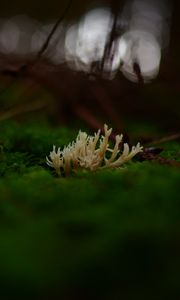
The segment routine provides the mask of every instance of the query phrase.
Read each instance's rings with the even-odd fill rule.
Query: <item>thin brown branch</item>
[[[2,121],[10,119],[15,116],[30,112],[36,111],[41,109],[47,106],[48,104],[49,103],[42,101],[44,100],[40,100],[38,101],[34,101],[34,103],[27,104],[23,105],[18,105],[20,106],[11,109],[7,111],[0,114],[0,121]]]
[[[103,87],[99,84],[100,85],[97,85],[95,89],[92,90],[92,92],[94,96],[97,103],[99,103],[99,104],[101,108],[104,112],[106,116],[106,118],[112,122],[116,129],[117,130],[122,132],[124,129],[121,121],[121,117],[119,113],[109,97],[108,96]]]
[[[152,144],[154,145],[163,143],[176,140],[180,139],[180,133],[176,133],[178,134],[175,134],[165,137],[152,141],[151,142],[150,144],[152,145]]]
[[[104,134],[104,128],[102,123],[91,113],[88,109],[81,105],[78,105],[74,107],[74,111],[77,116],[82,120],[85,121],[88,126],[95,130],[101,129],[101,130]],[[110,137],[113,142],[115,142],[116,138],[116,134],[114,133],[112,133]]]
[[[75,114],[76,115],[81,119],[86,122],[86,124],[95,130],[99,129],[99,128],[103,129],[103,124],[100,123],[98,119],[96,119],[94,115],[87,109],[81,105],[76,105],[73,107]]]

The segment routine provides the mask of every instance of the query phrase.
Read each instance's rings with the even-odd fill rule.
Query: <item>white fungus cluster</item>
[[[119,168],[125,163],[133,158],[137,153],[142,152],[143,147],[139,143],[131,149],[127,143],[124,143],[122,153],[119,149],[124,135],[117,135],[115,143],[114,148],[109,148],[109,139],[112,132],[112,128],[108,129],[108,125],[104,125],[104,135],[100,135],[100,130],[92,136],[90,136],[85,132],[79,131],[78,135],[75,141],[74,141],[67,146],[62,149],[58,148],[56,152],[56,146],[53,146],[53,149],[50,153],[49,157],[50,158],[46,157],[47,164],[54,169],[59,176],[63,173],[66,175],[69,175],[73,169],[88,169],[92,171],[100,169],[111,168]]]

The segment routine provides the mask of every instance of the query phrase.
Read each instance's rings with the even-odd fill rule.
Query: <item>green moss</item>
[[[180,205],[179,198],[179,184],[180,180],[179,169],[152,162],[141,162],[133,161],[123,169],[92,172],[79,171],[66,178],[58,178],[46,164],[44,159],[54,145],[62,146],[74,139],[78,131],[65,128],[52,128],[47,122],[21,124],[8,122],[1,124],[0,177],[0,283],[1,291],[8,297],[11,293],[29,295],[35,294],[41,297],[51,295],[51,300],[56,294],[63,299],[76,299],[82,295],[86,299],[137,299],[161,299],[165,299],[179,292],[179,253],[180,249],[179,218]],[[162,154],[166,158],[179,160],[179,143],[172,142],[163,145],[164,150]],[[6,288],[11,285],[10,291]]]

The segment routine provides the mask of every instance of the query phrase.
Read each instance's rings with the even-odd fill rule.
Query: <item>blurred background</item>
[[[124,299],[152,300],[157,299],[180,299],[179,278],[180,263],[179,204],[179,169],[180,157],[178,135],[167,143],[159,143],[159,138],[172,136],[180,131],[180,20],[180,2],[167,0],[139,0],[69,1],[16,0],[0,2],[0,217],[0,299],[10,299],[23,294],[23,299],[33,299],[34,295],[40,299],[90,300],[95,299],[111,300]],[[102,172],[78,172],[69,177],[57,178],[51,169],[46,165],[45,158],[52,149],[53,144],[62,147],[72,141],[80,128],[90,132],[102,127],[104,122],[113,127],[115,133],[122,132],[130,144],[139,141],[146,148],[148,143],[159,147],[151,147],[145,161],[141,162],[140,157],[125,169]],[[158,159],[149,155],[154,152]]]
[[[37,1],[24,2],[20,0],[16,0],[10,5],[4,2],[0,7],[0,62],[1,80],[0,103],[1,107],[0,120],[21,115],[30,111],[46,111],[48,117],[69,125],[80,119],[89,126],[95,128],[108,121],[118,129],[123,129],[126,120],[145,121],[152,123],[166,130],[174,132],[180,128],[179,75],[180,62],[179,57],[180,44],[179,39],[180,30],[179,21],[179,1],[161,0],[93,1],[54,1],[49,2]],[[54,26],[61,17],[63,18],[50,40],[48,46],[38,60],[37,58]],[[14,85],[14,79],[18,74],[19,78]],[[28,68],[25,72],[19,75],[24,68]],[[23,90],[21,95],[16,91]],[[30,64],[35,60],[35,66]],[[13,95],[9,101],[9,94]],[[40,90],[44,93],[40,96]]]

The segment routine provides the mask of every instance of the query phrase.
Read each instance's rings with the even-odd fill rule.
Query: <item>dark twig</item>
[[[133,69],[135,74],[136,74],[138,81],[138,82],[140,85],[144,84],[144,80],[142,75],[141,70],[139,63],[135,61],[133,65]]]
[[[67,14],[72,4],[73,0],[69,0],[69,1],[63,13],[60,17],[56,22],[47,37],[47,38],[41,48],[37,54],[36,59],[27,64],[25,64],[21,66],[16,70],[12,70],[6,69],[2,71],[3,76],[4,75],[7,75],[13,78],[16,78],[25,73],[29,68],[30,67],[34,67],[34,65],[36,65],[44,53],[46,51],[53,36],[60,24],[63,20]]]
[[[58,27],[65,17],[69,10],[72,4],[73,0],[69,0],[69,1],[62,15],[61,16],[54,25],[48,36],[46,40],[37,54],[36,59],[30,62],[31,63],[24,64],[15,70],[7,69],[1,71],[1,74],[7,76],[11,77],[13,80],[10,85],[10,87],[14,85],[18,79],[24,75],[25,75],[29,68],[34,67],[38,62],[44,53],[47,49],[52,38]],[[2,93],[6,92],[6,89],[0,93],[0,94],[4,94]]]
[[[101,71],[103,71],[106,60],[108,60],[110,56],[113,44],[115,41],[118,35],[117,34],[117,25],[119,13],[119,2],[118,4],[113,2],[112,5],[111,9],[113,17],[113,19],[111,31],[107,40],[106,45],[104,50],[104,54],[102,58],[101,65]]]
[[[63,20],[67,14],[72,4],[73,0],[69,0],[69,1],[62,15],[61,16],[54,25],[47,38],[42,47],[38,53],[37,56],[37,60],[39,60],[42,56],[45,51],[46,51],[53,36],[60,24]]]
[[[145,148],[143,152],[138,154],[137,156],[140,162],[141,161],[149,161],[156,162],[163,165],[166,165],[174,167],[180,168],[180,162],[175,160],[176,159],[171,159],[163,157],[159,155],[163,150],[162,148],[156,148],[150,147],[152,148]]]

